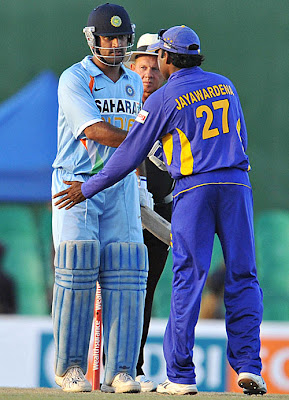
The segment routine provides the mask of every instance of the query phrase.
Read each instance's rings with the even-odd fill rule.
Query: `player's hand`
[[[81,188],[83,182],[75,181],[63,181],[65,184],[69,186],[68,189],[62,191],[55,194],[52,198],[55,199],[59,197],[62,197],[53,205],[58,206],[59,209],[66,207],[64,208],[67,210],[71,208],[75,205],[87,199],[85,197],[82,193]]]

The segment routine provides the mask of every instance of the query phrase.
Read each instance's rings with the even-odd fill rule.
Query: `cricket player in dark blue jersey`
[[[58,193],[55,197],[63,196],[56,204],[67,209],[113,184],[125,176],[142,162],[157,139],[162,141],[164,153],[164,160],[168,170],[175,181],[172,223],[173,282],[170,314],[164,338],[164,353],[167,365],[167,380],[158,386],[157,392],[171,394],[197,394],[195,369],[193,358],[195,327],[198,319],[202,292],[209,271],[215,232],[219,238],[222,246],[226,268],[224,299],[226,310],[226,327],[228,339],[227,357],[230,364],[238,375],[238,383],[246,394],[264,394],[267,390],[261,374],[262,365],[260,357],[260,327],[263,312],[262,293],[257,277],[254,239],[252,190],[248,174],[250,166],[247,154],[247,133],[244,118],[237,91],[231,81],[225,77],[217,74],[203,71],[200,66],[204,58],[200,53],[200,42],[196,32],[185,26],[176,26],[161,32],[159,42],[149,49],[158,52],[159,67],[167,83],[147,99],[126,139],[115,152],[103,169],[84,183],[72,182],[68,190]]]

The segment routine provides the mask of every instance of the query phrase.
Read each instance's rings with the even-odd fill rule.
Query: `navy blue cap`
[[[162,49],[172,53],[192,55],[200,54],[200,41],[198,35],[190,28],[184,25],[171,27],[167,30],[162,30],[159,34],[159,41],[155,44],[153,44],[148,47],[147,51],[152,52]]]

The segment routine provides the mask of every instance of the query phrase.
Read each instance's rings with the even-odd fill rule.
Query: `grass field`
[[[166,400],[172,399],[176,400],[181,399],[188,399],[188,396],[179,396],[165,395],[154,393],[124,394],[113,394],[103,393],[99,391],[95,391],[90,393],[66,393],[58,389],[38,388],[29,389],[13,388],[0,388],[0,400],[47,400],[45,399],[53,400],[63,399],[78,400],[127,400],[125,399],[134,400],[159,400],[163,399]],[[196,396],[192,397],[197,400],[222,400],[220,399],[229,400],[254,400],[255,396],[248,396],[237,393],[203,392],[199,392]],[[289,394],[266,394],[263,400],[289,400]],[[262,396],[258,396],[259,399]]]

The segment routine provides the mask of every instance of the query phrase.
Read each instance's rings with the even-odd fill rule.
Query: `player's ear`
[[[135,71],[135,64],[133,63],[130,64],[130,69],[133,71]]]
[[[166,64],[171,64],[172,62],[170,55],[167,51],[163,52],[166,53],[164,55]]]

